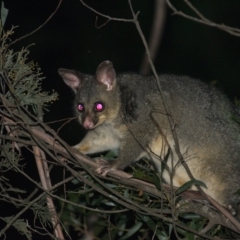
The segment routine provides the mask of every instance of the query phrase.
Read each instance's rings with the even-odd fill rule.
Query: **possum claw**
[[[96,162],[99,166],[99,167],[95,169],[95,173],[96,171],[97,173],[103,175],[101,176],[106,176],[108,172],[112,171],[110,170],[115,170],[112,168],[112,164],[111,164],[107,161],[103,159],[97,159]]]

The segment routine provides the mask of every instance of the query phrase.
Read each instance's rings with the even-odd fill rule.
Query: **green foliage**
[[[7,72],[8,79],[10,80],[10,84],[14,87],[9,91],[13,91],[14,95],[10,94],[8,99],[12,102],[17,101],[22,105],[27,107],[31,106],[35,114],[37,114],[36,110],[39,105],[46,109],[47,103],[57,100],[57,92],[50,94],[48,92],[42,91],[41,87],[41,83],[44,78],[42,76],[41,69],[33,61],[27,62],[28,58],[29,52],[28,48],[24,48],[20,51],[15,53],[11,50],[7,51],[5,58],[5,64],[4,68]]]
[[[11,224],[20,234],[25,236],[28,240],[31,240],[32,238],[32,234],[30,230],[28,228],[28,222],[24,219],[18,219],[12,223]],[[0,219],[7,223],[7,224],[11,222],[14,216],[10,216],[8,217],[0,217]]]
[[[47,207],[46,197],[44,197],[37,202],[36,202],[31,206],[31,210],[32,210],[35,217],[41,221],[42,225],[47,228],[47,227],[51,227],[51,220],[52,214],[49,210],[48,205]]]
[[[6,143],[1,147],[0,152],[0,171],[8,171],[9,169],[17,171],[16,170],[13,166],[17,166],[20,167],[21,166],[19,162],[22,160],[23,160],[20,154],[17,153],[12,151],[12,147],[10,143]]]
[[[110,239],[137,239],[138,237],[146,235],[146,239],[151,239],[156,228],[157,219],[135,213],[135,212],[122,207],[115,202],[114,197],[107,198],[96,192],[91,190],[85,192],[79,191],[68,193],[66,198],[71,202],[77,202],[79,206],[74,206],[69,203],[64,206],[61,218],[68,230],[73,226],[77,233],[78,231],[79,239],[83,239],[85,234],[86,229],[94,235],[92,236],[97,236],[101,239],[105,240]],[[139,202],[144,206],[151,200],[144,195],[139,196],[139,191],[127,188],[118,184],[111,184],[106,185],[115,190],[123,195],[125,199],[133,200],[134,201]],[[159,206],[159,202],[155,200],[155,207]],[[157,235],[164,234],[157,231]]]
[[[3,29],[0,29],[0,51],[1,55],[0,60],[1,80],[1,84],[3,92],[9,101],[12,103],[18,102],[18,104],[25,106],[28,110],[31,105],[31,108],[37,116],[37,106],[41,106],[46,110],[47,104],[51,103],[57,100],[58,94],[54,92],[50,94],[47,92],[42,90],[41,85],[43,78],[40,67],[35,63],[33,61],[29,61],[28,58],[29,52],[28,47],[24,48],[24,47],[19,51],[15,52],[7,47],[10,41],[10,37],[14,32],[14,27],[5,33]],[[6,90],[8,87],[8,93]]]
[[[177,195],[189,189],[194,186],[199,186],[203,187],[207,189],[207,187],[205,183],[201,181],[197,180],[191,180],[187,182],[180,187],[175,191],[175,195]]]
[[[48,105],[57,99],[57,92],[50,93],[43,91],[41,85],[44,78],[38,65],[28,59],[29,52],[28,47],[15,52],[8,48],[10,41],[10,37],[14,32],[14,27],[6,32],[0,29],[0,94],[1,105],[0,112],[1,118],[0,159],[0,205],[12,211],[10,212],[1,210],[0,223],[0,237],[3,233],[8,237],[8,227],[14,228],[20,235],[24,235],[26,239],[33,239],[31,227],[36,224],[35,221],[39,222],[46,228],[52,227],[51,222],[52,215],[46,202],[46,195],[43,195],[40,200],[36,199],[32,200],[34,194],[30,194],[34,180],[28,181],[24,186],[24,180],[26,183],[26,178],[31,179],[25,172],[25,168],[27,164],[26,160],[30,160],[32,153],[30,150],[26,156],[22,148],[29,149],[29,147],[24,143],[32,139],[28,131],[23,131],[22,124],[18,125],[12,120],[12,124],[8,124],[3,120],[6,118],[10,119],[14,116],[19,116],[31,124],[32,116],[39,118],[38,111],[42,108],[46,110]],[[35,220],[25,219],[20,216],[27,211],[29,216],[34,216]],[[24,122],[18,117],[20,124]],[[12,216],[12,212],[18,213]],[[17,143],[19,139],[20,143]]]

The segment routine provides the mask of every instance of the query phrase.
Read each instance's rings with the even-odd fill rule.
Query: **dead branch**
[[[197,16],[198,17],[194,17],[183,12],[179,10],[172,4],[170,0],[166,0],[166,2],[168,6],[173,12],[174,16],[175,15],[181,16],[192,21],[202,24],[219,29],[228,33],[234,36],[239,37],[240,35],[240,30],[239,28],[235,28],[224,24],[219,24],[212,21],[207,18],[198,10],[194,7],[192,3],[187,0],[183,0],[186,4]]]

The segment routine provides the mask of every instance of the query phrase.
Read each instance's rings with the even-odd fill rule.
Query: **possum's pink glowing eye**
[[[83,104],[81,103],[79,103],[77,107],[79,112],[83,112],[84,108]]]
[[[96,111],[100,112],[104,110],[104,104],[101,102],[95,102],[94,107],[95,111]]]

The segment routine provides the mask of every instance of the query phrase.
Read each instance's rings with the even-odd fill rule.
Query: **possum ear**
[[[114,87],[116,84],[116,73],[113,67],[113,66],[112,62],[108,61],[103,61],[98,67],[96,71],[96,78],[99,83],[103,84],[108,88],[105,90],[110,91],[114,88]]]
[[[61,68],[57,70],[59,74],[62,78],[66,84],[67,85],[76,93],[77,91],[77,89],[79,89],[82,83],[83,79],[83,77],[81,73],[73,70],[65,69]]]

